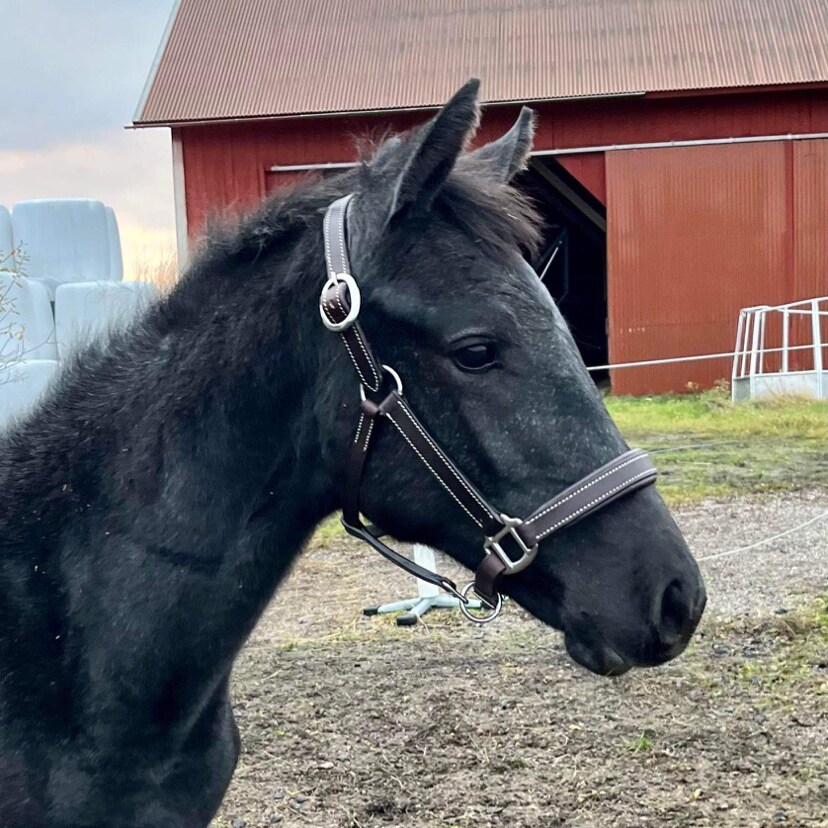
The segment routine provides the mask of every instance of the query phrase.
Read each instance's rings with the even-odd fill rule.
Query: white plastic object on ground
[[[88,344],[93,340],[125,327],[153,302],[158,294],[157,288],[151,284],[140,282],[119,282],[99,281],[64,284],[57,287],[55,303],[55,321],[57,346],[60,359],[66,359],[71,352]]]
[[[434,551],[433,549],[423,544],[414,544],[413,549],[413,560],[419,565],[433,572],[436,571],[436,563]],[[440,594],[441,590],[438,586],[416,578],[417,583],[418,593],[421,598],[433,598]]]
[[[15,203],[12,212],[14,241],[26,257],[25,275],[42,282],[49,290],[50,298],[54,298],[57,287],[63,283],[109,280],[111,267],[108,220],[105,205],[100,201],[84,199],[38,199]]]
[[[31,411],[42,396],[58,369],[59,363],[54,360],[24,360],[0,368],[0,431],[4,430]]]
[[[0,204],[0,267],[11,269],[13,265],[11,258],[11,252],[14,248],[12,225],[11,215],[6,207]]]
[[[110,258],[110,262],[109,281],[119,281],[123,279],[123,265],[122,252],[118,223],[113,207],[105,206],[106,215]]]
[[[54,320],[47,290],[43,284],[20,276],[13,272],[0,270],[0,366],[23,359],[34,360],[57,360]]]

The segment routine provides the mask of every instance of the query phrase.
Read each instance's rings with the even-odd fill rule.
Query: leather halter
[[[657,473],[647,454],[639,449],[626,452],[553,497],[525,519],[511,517],[494,508],[443,451],[415,415],[403,393],[402,383],[396,371],[376,360],[358,321],[361,304],[360,290],[351,272],[346,235],[348,209],[354,194],[336,200],[327,210],[323,226],[328,279],[320,295],[320,315],[326,328],[339,334],[359,377],[362,403],[359,421],[348,453],[342,523],[347,532],[369,543],[377,551],[415,577],[441,587],[459,598],[464,615],[479,623],[491,620],[498,615],[503,602],[498,588],[502,577],[522,571],[536,558],[539,542],[626,494],[653,483]],[[374,525],[365,526],[360,518],[359,495],[365,464],[373,437],[380,427],[394,429],[485,538],[483,545],[484,556],[473,581],[459,591],[452,580],[423,568],[382,542],[383,533]],[[467,606],[471,590],[483,601],[490,613],[483,617],[470,614]],[[377,403],[365,393],[379,394],[387,377],[394,379],[395,387]],[[516,560],[507,553],[506,545],[521,553]]]

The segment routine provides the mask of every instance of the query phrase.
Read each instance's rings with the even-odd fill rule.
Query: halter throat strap
[[[358,322],[362,296],[352,274],[347,243],[347,217],[353,194],[335,201],[326,212],[323,227],[328,278],[320,295],[320,314],[325,327],[340,336],[360,382],[362,400],[361,413],[347,459],[342,524],[349,533],[365,541],[391,561],[414,576],[444,589],[461,599],[461,607],[468,618],[477,622],[494,619],[501,605],[500,584],[502,577],[520,572],[532,563],[542,540],[597,511],[618,498],[654,482],[657,474],[648,455],[640,450],[627,451],[550,499],[525,519],[511,517],[496,510],[445,453],[415,415],[403,393],[402,382],[394,370],[378,362]],[[475,580],[461,591],[451,580],[425,569],[382,542],[383,532],[376,527],[364,525],[359,514],[360,494],[367,458],[373,440],[380,429],[396,432],[484,537],[484,556],[475,573]],[[472,616],[465,608],[471,589],[492,609],[488,617]],[[378,395],[391,377],[396,385],[377,403],[366,394]]]

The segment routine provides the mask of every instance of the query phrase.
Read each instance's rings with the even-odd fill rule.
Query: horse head
[[[538,240],[538,224],[530,205],[511,182],[528,161],[534,125],[531,111],[523,109],[514,127],[502,138],[472,152],[465,151],[480,119],[476,80],[466,84],[431,121],[405,135],[390,138],[348,179],[355,195],[348,209],[348,245],[353,272],[361,292],[360,325],[381,363],[391,366],[404,382],[408,401],[428,434],[501,513],[522,516],[627,450],[585,367],[562,314],[522,254]],[[567,650],[578,663],[599,674],[619,674],[634,666],[658,665],[682,653],[704,610],[705,592],[700,572],[676,524],[654,486],[634,490],[540,542],[533,565],[502,580],[502,590],[538,618],[564,632]],[[473,570],[481,563],[480,528],[466,518],[424,458],[392,428],[376,435],[359,484],[360,510],[393,537],[434,545]],[[326,385],[325,399],[341,397],[343,405],[323,407],[321,431],[329,436],[325,456],[345,502],[354,483],[341,462],[353,437],[359,381],[339,342],[322,361],[321,379]]]

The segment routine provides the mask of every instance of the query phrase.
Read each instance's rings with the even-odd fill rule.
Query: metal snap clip
[[[489,623],[495,620],[499,615],[502,609],[503,603],[502,597],[498,592],[495,604],[491,604],[474,591],[474,580],[460,590],[460,594],[462,599],[460,606],[461,613],[469,620],[474,623],[480,625]],[[473,591],[483,606],[480,611],[470,609],[468,605],[469,595]]]

